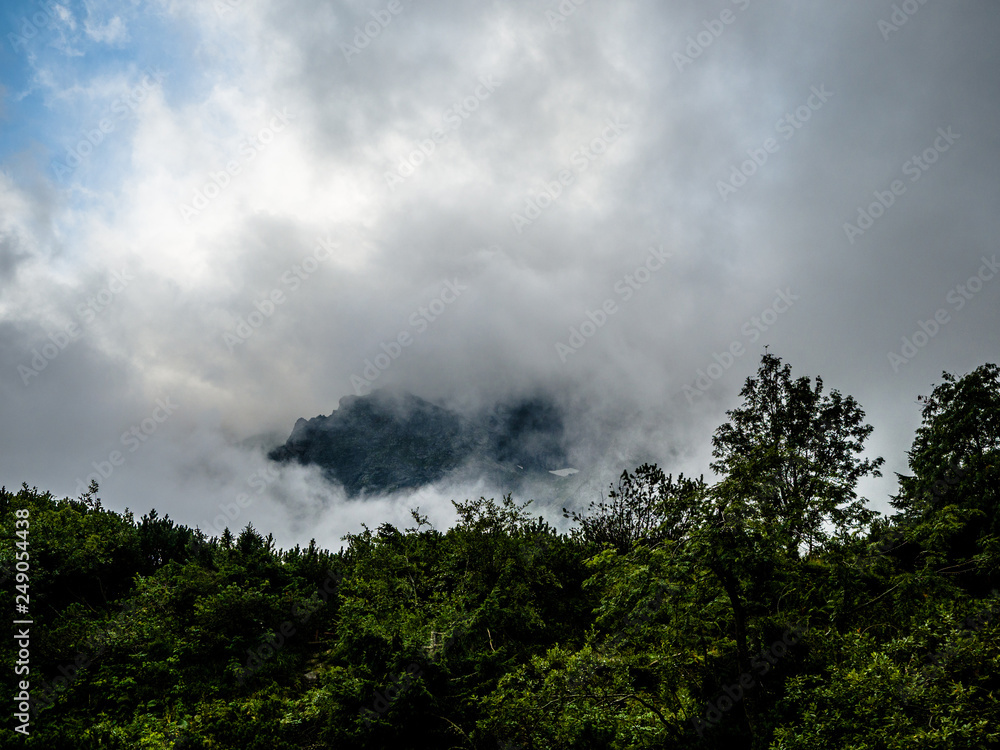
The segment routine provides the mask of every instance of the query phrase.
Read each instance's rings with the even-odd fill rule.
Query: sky
[[[0,12],[0,482],[75,497],[97,475],[105,508],[156,511],[211,533],[252,523],[285,547],[310,540],[337,549],[343,534],[387,522],[405,526],[416,506],[441,528],[455,519],[449,503],[489,491],[481,486],[445,484],[410,493],[351,502],[308,467],[270,465],[260,445],[286,438],[297,418],[332,413],[341,398],[390,385],[461,411],[542,391],[564,407],[584,506],[619,473],[651,458],[668,471],[710,475],[711,439],[765,351],[859,402],[874,428],[867,455],[885,457],[884,476],[860,486],[874,509],[886,511],[921,416],[917,399],[949,372],[961,375],[998,358],[1000,94],[1000,8],[987,0],[830,3],[750,0],[600,3],[593,0],[499,0],[452,4],[318,0],[97,0],[52,2],[13,0]]]

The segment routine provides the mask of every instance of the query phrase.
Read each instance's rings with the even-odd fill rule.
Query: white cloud
[[[0,387],[20,404],[0,406],[5,424],[43,408],[42,424],[1,446],[3,480],[65,486],[158,394],[171,393],[196,416],[217,409],[219,426],[200,425],[199,443],[182,430],[162,432],[162,460],[147,478],[107,486],[106,500],[124,505],[155,477],[157,503],[184,487],[205,502],[221,487],[204,477],[249,458],[227,447],[234,439],[264,431],[288,432],[297,417],[330,412],[365,362],[410,325],[410,315],[435,297],[445,279],[460,278],[470,290],[428,327],[382,377],[425,396],[466,404],[537,387],[552,389],[574,408],[575,424],[594,446],[631,426],[636,413],[656,416],[666,427],[642,423],[630,450],[679,461],[708,456],[703,448],[767,343],[795,367],[859,398],[879,430],[912,423],[911,398],[943,369],[970,369],[989,354],[991,321],[975,312],[948,331],[952,346],[937,357],[930,349],[899,379],[883,363],[885,352],[951,283],[948,268],[986,251],[993,232],[993,105],[956,73],[970,58],[920,44],[920,26],[909,27],[886,46],[875,31],[874,10],[798,10],[794,29],[783,9],[751,8],[679,76],[671,56],[708,16],[699,5],[580,6],[554,34],[536,4],[445,8],[410,3],[349,63],[338,46],[371,19],[367,7],[305,2],[237,3],[222,17],[208,3],[172,1],[161,5],[183,32],[161,64],[168,73],[67,182],[32,191],[26,169],[0,182],[0,271],[13,281],[0,292]],[[88,16],[81,35],[69,10],[60,17],[66,44],[89,51],[107,43],[133,50],[135,63],[116,71],[46,58],[35,79],[61,117],[84,110],[71,135],[92,129],[109,103],[137,85],[146,50],[128,4],[107,3]],[[844,247],[841,223],[934,129],[951,123],[968,139],[881,221],[865,249]],[[26,389],[17,376],[17,365],[123,264],[137,280]],[[816,85],[826,82],[838,94],[725,205],[715,185]],[[490,74],[500,81],[394,191],[383,176],[416,150]],[[737,339],[750,349],[693,410],[669,400]],[[790,284],[802,300],[751,347],[741,327]],[[609,298],[621,308],[564,364],[554,347]],[[509,219],[564,169],[575,179],[520,236]],[[230,353],[222,338],[275,289],[285,298],[245,342]],[[671,250],[671,261],[625,300],[615,285],[642,263],[651,244]],[[960,12],[939,9],[919,21],[957,27],[969,48],[992,55],[989,38]],[[292,269],[327,235],[340,244],[337,255],[304,278]],[[285,472],[284,499],[321,496],[313,477]],[[630,124],[613,144],[595,145],[610,115]],[[73,415],[57,456],[47,445],[60,413]],[[884,108],[884,89],[902,73],[920,87],[901,85],[892,109]],[[372,503],[370,513],[399,514],[403,500]],[[904,428],[894,440],[896,465],[909,438]],[[193,217],[181,213],[200,193],[205,199]]]
[[[93,23],[89,17],[85,20],[84,25],[87,37],[97,42],[105,44],[119,44],[127,41],[128,37],[127,26],[120,16],[115,15],[107,23],[103,24]]]

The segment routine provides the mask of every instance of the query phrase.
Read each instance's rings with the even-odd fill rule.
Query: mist
[[[234,531],[250,523],[285,547],[310,541],[336,549],[343,535],[385,523],[406,527],[416,506],[440,529],[455,521],[452,502],[503,492],[466,477],[393,496],[349,499],[314,468],[269,462],[265,450],[284,441],[298,418],[332,413],[342,397],[392,387],[464,413],[542,392],[560,406],[571,443],[573,498],[584,507],[624,470],[654,460],[668,472],[710,476],[711,437],[766,350],[860,402],[874,428],[867,454],[885,456],[884,476],[860,489],[884,513],[921,415],[916,401],[947,371],[962,374],[997,358],[997,79],[997,7],[990,3],[705,3],[483,2],[445,8],[398,0],[391,3],[163,0],[148,5],[68,2],[36,23],[34,3],[5,6],[0,112],[0,481],[76,497],[96,474],[105,508],[159,513],[217,535],[220,514]],[[539,501],[530,510],[563,525],[559,506]]]

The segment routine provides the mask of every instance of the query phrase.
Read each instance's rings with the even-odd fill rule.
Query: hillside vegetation
[[[59,499],[33,488],[1,492],[3,611],[15,612],[16,519],[30,511],[31,682],[34,715],[29,739],[4,728],[2,747],[281,750],[311,748],[769,748],[780,750],[1000,747],[1000,367],[987,364],[960,378],[947,374],[922,402],[922,415],[890,519],[878,517],[855,492],[858,480],[878,473],[882,460],[864,456],[871,429],[854,398],[825,390],[821,379],[793,378],[789,366],[767,353],[713,439],[715,483],[667,473],[650,464],[623,473],[606,498],[571,516],[575,529],[564,535],[513,498],[457,502],[458,523],[446,531],[435,530],[414,510],[412,529],[384,525],[348,536],[341,553],[309,547],[283,550],[252,527],[210,539],[153,511],[139,518],[102,509],[96,486],[78,499]],[[12,683],[17,655],[9,637],[0,652]]]

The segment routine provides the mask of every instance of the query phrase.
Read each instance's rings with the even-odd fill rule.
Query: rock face
[[[520,476],[562,468],[566,460],[562,419],[556,406],[541,398],[498,406],[490,411],[466,417],[405,392],[378,390],[367,396],[344,396],[333,414],[297,421],[286,443],[269,454],[270,459],[319,465],[329,479],[343,485],[349,495],[392,492],[431,484],[460,469],[511,485]]]

